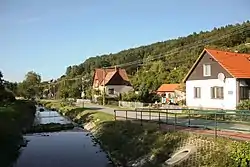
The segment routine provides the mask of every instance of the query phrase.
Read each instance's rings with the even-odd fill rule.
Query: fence
[[[119,101],[119,107],[132,108],[136,108],[143,107],[143,103],[139,102],[133,102],[123,101]]]
[[[215,139],[218,135],[218,132],[228,131],[245,132],[250,132],[250,111],[238,111],[230,112],[214,110],[206,110],[184,109],[145,109],[140,108],[135,110],[114,110],[114,116],[115,120],[120,119],[118,118],[123,118],[127,120],[133,120],[140,121],[141,125],[146,121],[153,122],[157,122],[160,128],[161,125],[171,125],[174,130],[181,127],[187,127],[193,129],[202,129],[211,131],[212,129]]]
[[[132,108],[141,108],[145,107],[150,108],[169,108],[180,109],[184,108],[182,106],[174,105],[170,105],[158,103],[159,104],[152,103],[148,103],[136,102],[120,101],[119,102],[119,107]]]

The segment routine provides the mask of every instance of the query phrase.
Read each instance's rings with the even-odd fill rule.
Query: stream
[[[24,136],[27,142],[27,146],[21,148],[21,152],[19,157],[13,167],[111,167],[113,166],[107,157],[106,153],[101,150],[100,146],[93,141],[88,132],[82,129],[78,128],[74,128],[73,130],[62,131],[58,132],[40,133],[29,134]],[[41,112],[38,106],[36,115],[35,124],[40,124],[55,123],[66,124],[71,122],[60,115],[57,111],[45,110]]]

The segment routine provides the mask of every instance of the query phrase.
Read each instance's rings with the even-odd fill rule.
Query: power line
[[[195,42],[195,43],[176,48],[170,52],[167,52],[163,55],[158,56],[150,58],[150,59],[143,60],[143,59],[130,62],[116,65],[111,66],[107,67],[102,67],[105,68],[109,68],[122,67],[134,65],[141,65],[139,66],[145,65],[146,62],[148,62],[156,60],[162,58],[166,58],[171,55],[176,54],[186,49],[190,49],[205,45],[224,39],[236,34],[233,33],[237,32],[237,34],[239,34],[245,32],[245,30],[249,32],[250,28],[248,25],[246,25],[240,28],[236,28],[230,31],[231,32],[217,38],[213,37],[212,37],[205,39],[200,40]],[[67,80],[77,80],[83,78],[81,77],[77,77],[75,78],[65,79],[55,82],[57,83],[51,83],[45,85],[56,85]],[[182,61],[177,61],[167,62],[170,63],[180,63],[185,61],[187,60],[180,60]],[[243,32],[238,32],[238,31],[242,31]]]
[[[206,39],[205,43],[204,44],[204,39],[198,42],[196,42],[193,44],[186,45],[183,47],[179,47],[175,49],[173,50],[175,51],[167,52],[166,54],[159,56],[157,56],[147,60],[137,60],[132,62],[116,65],[108,67],[110,68],[114,68],[115,66],[118,67],[122,67],[126,66],[135,65],[139,63],[143,63],[151,61],[162,58],[172,55],[180,52],[184,50],[185,49],[189,49],[201,46],[217,41],[221,40],[225,38],[227,38],[233,35],[237,35],[235,34],[234,33],[238,31],[243,30],[243,32],[239,32],[236,34],[243,33],[245,29],[246,30],[249,31],[249,27],[247,26],[243,26],[245,27],[237,28],[235,29],[225,35],[221,36],[218,38],[214,38],[214,37]],[[197,43],[201,43],[199,44],[197,46]]]

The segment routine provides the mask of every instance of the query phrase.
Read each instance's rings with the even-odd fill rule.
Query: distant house
[[[175,103],[184,97],[184,95],[182,91],[180,91],[180,88],[181,84],[162,84],[158,89],[156,92],[158,92],[156,93],[162,97],[161,103],[162,101],[162,103],[166,103],[170,102]]]
[[[208,49],[204,49],[184,79],[184,81],[186,84],[186,102],[187,106],[192,107],[198,108],[225,109],[236,109],[236,107],[240,101],[246,99],[250,99],[250,54],[241,54],[233,52],[228,52],[217,50]]]
[[[129,80],[125,69],[117,68],[110,68],[106,69],[96,69],[95,72],[93,80],[93,88],[96,92],[100,92],[95,94],[95,98],[103,94],[103,90],[105,90],[105,94],[109,97],[120,97],[118,96],[122,93],[126,93],[132,90],[133,90],[133,88]]]

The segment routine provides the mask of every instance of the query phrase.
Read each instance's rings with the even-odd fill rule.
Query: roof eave
[[[188,78],[191,74],[196,66],[199,62],[203,56],[205,52],[207,52],[205,48],[196,60],[192,67],[191,68],[188,72],[184,79],[182,81],[183,83],[187,83],[186,82]]]

